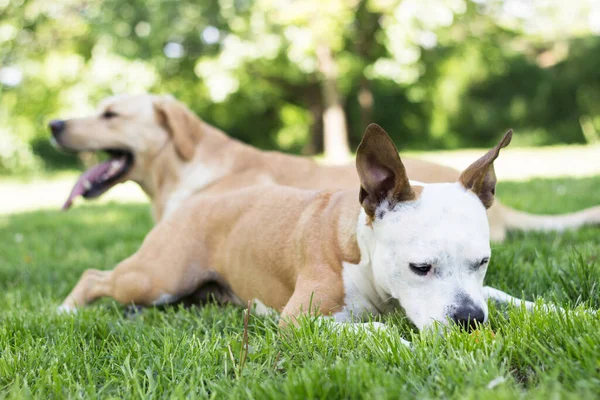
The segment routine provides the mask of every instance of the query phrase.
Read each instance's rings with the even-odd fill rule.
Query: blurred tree
[[[330,162],[339,163],[346,162],[350,152],[345,114],[342,103],[342,94],[339,87],[340,83],[339,58],[343,57],[344,43],[344,33],[352,22],[359,2],[351,0],[332,0],[325,2],[318,0],[307,0],[300,2],[256,1],[257,12],[266,16],[268,28],[272,32],[282,30],[287,40],[284,45],[290,64],[299,63],[304,72],[311,75],[319,84],[321,93],[322,119],[325,158]]]
[[[51,117],[89,113],[100,98],[115,93],[148,91],[172,93],[209,122],[215,124],[241,140],[263,148],[313,154],[324,151],[329,159],[341,160],[359,141],[365,126],[372,121],[382,124],[401,148],[453,148],[461,146],[487,146],[505,129],[512,126],[520,133],[514,138],[522,144],[584,143],[599,140],[600,123],[600,3],[593,0],[552,1],[490,0],[277,0],[106,0],[102,2],[87,0],[0,0],[0,171],[7,172],[40,167],[34,154],[42,155],[47,165],[73,166],[73,157],[63,157],[48,146],[46,123]]]

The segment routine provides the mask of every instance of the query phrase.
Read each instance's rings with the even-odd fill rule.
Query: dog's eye
[[[410,266],[411,271],[418,275],[423,276],[427,275],[430,270],[431,270],[432,266],[431,264],[425,263],[418,264],[416,263],[409,263],[409,268]]]
[[[472,270],[476,271],[477,270],[485,265],[489,262],[489,257],[485,257],[478,262],[473,263],[472,268]]]
[[[106,110],[102,115],[102,117],[106,119],[110,119],[118,116],[118,114],[110,110]]]

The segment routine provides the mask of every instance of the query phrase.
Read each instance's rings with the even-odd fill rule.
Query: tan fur
[[[197,123],[197,119],[193,113],[183,104],[167,97],[155,101],[154,104],[157,114],[157,120],[169,133],[176,151],[183,160],[188,161],[193,158],[196,146],[202,136],[203,131],[203,127]]]
[[[200,120],[184,106],[169,96],[140,95],[136,96],[121,96],[108,99],[99,106],[97,114],[86,118],[66,120],[66,129],[63,137],[65,146],[75,150],[99,150],[109,148],[121,148],[131,150],[135,155],[135,166],[123,180],[131,179],[138,182],[151,199],[154,217],[158,222],[167,213],[177,209],[184,200],[194,193],[203,192],[227,191],[249,185],[271,183],[311,189],[337,189],[356,188],[358,183],[356,169],[352,166],[321,166],[310,159],[273,152],[264,152],[232,139],[216,128]],[[600,221],[600,208],[590,209],[573,215],[549,216],[536,216],[511,209],[496,200],[488,211],[492,240],[499,241],[504,239],[507,229],[548,230],[575,227]],[[416,159],[402,158],[409,179],[427,183],[456,181],[460,173],[451,168]],[[105,122],[100,116],[108,107],[120,116]],[[206,176],[197,177],[198,171],[206,171]]]
[[[361,259],[356,232],[361,207],[375,219],[378,211],[365,198],[379,196],[390,203],[411,200],[420,194],[420,188],[409,186],[410,162],[402,163],[390,139],[377,127],[370,127],[358,150],[356,170],[360,172],[360,182],[349,168],[321,167],[309,160],[277,153],[265,153],[227,138],[222,132],[198,120],[191,137],[169,120],[183,111],[157,111],[154,98],[145,115],[154,122],[145,124],[147,130],[135,135],[132,129],[140,124],[112,121],[69,121],[64,140],[72,146],[81,145],[91,125],[106,135],[100,138],[94,136],[90,147],[100,149],[113,147],[131,149],[135,154],[137,163],[129,177],[137,180],[153,199],[155,213],[159,218],[168,213],[147,236],[139,250],[111,271],[87,270],[63,303],[63,309],[73,309],[107,296],[123,304],[153,305],[174,302],[186,297],[202,297],[207,285],[215,282],[227,292],[222,298],[242,304],[254,299],[282,313],[282,324],[295,320],[300,314],[316,310],[327,316],[343,310],[345,293],[342,271],[343,263],[358,264]],[[487,190],[482,201],[495,194],[489,183],[490,164],[510,138],[508,134],[499,145],[461,175],[463,184],[481,196]],[[427,182],[445,180],[431,174],[418,175],[422,162],[415,162],[412,178]],[[342,191],[318,191],[276,185],[280,183],[302,187],[322,186],[353,187]],[[184,141],[197,142],[192,161],[186,161],[189,152],[180,147]],[[117,111],[121,117],[137,121],[145,107],[140,107],[137,114]],[[161,105],[162,110],[177,108]],[[194,119],[187,115],[185,124]],[[203,186],[193,187],[200,180]],[[113,103],[110,109],[120,109]]]
[[[257,298],[264,304],[288,315],[297,315],[301,310],[308,311],[311,302],[326,314],[338,311],[343,304],[344,291],[341,276],[342,261],[356,263],[361,259],[354,234],[360,206],[357,200],[357,191],[333,192],[309,191],[272,185],[263,187],[257,186],[218,195],[197,195],[188,200],[166,221],[159,223],[145,239],[139,251],[121,263],[112,271],[87,271],[63,304],[66,307],[82,306],[104,296],[109,296],[124,304],[152,305],[164,294],[176,299],[190,294],[216,274],[230,286],[235,296],[244,302]]]
[[[342,273],[343,263],[359,264],[361,256],[356,237],[356,230],[360,209],[357,190],[336,191],[314,191],[274,185],[255,185],[238,191],[226,191],[222,194],[193,196],[167,219],[159,223],[149,234],[138,252],[108,272],[88,270],[63,303],[64,307],[70,309],[87,304],[103,296],[109,296],[120,302],[147,305],[157,304],[163,299],[169,302],[188,296],[216,277],[234,292],[231,297],[245,303],[254,299],[283,313],[283,324],[303,313],[317,311],[326,315],[342,311],[345,295]],[[357,169],[368,170],[371,165],[384,165],[401,174],[389,188],[385,176],[370,176],[361,182],[361,186],[371,186],[379,191],[398,193],[407,189],[408,180],[391,139],[382,142],[380,132],[372,129],[366,133],[377,140],[365,139],[358,150]],[[396,154],[386,165],[389,148]]]

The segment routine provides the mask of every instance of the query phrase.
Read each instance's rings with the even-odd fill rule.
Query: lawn
[[[443,336],[416,333],[400,314],[384,318],[397,334],[334,332],[307,319],[299,329],[280,334],[275,319],[251,317],[248,324],[248,354],[244,352],[244,311],[236,308],[148,309],[133,317],[112,301],[104,300],[74,315],[59,315],[54,311],[86,268],[108,269],[135,251],[152,225],[147,204],[110,204],[94,205],[90,203],[67,212],[45,211],[0,216],[0,397],[66,398],[73,397],[153,398],[157,397],[274,398],[460,398],[596,398],[600,398],[600,316],[583,310],[600,308],[599,226],[561,234],[512,233],[504,244],[495,245],[486,283],[531,300],[539,296],[568,308],[566,314],[538,312],[531,314],[520,309],[491,307],[490,323],[475,336],[453,329]],[[498,194],[505,203],[530,211],[553,213],[571,211],[600,203],[600,177],[575,180],[559,179],[500,184]],[[414,342],[412,351],[400,346],[399,335]]]

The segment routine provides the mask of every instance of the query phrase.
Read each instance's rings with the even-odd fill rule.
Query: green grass
[[[539,312],[532,315],[520,309],[491,309],[490,321],[477,338],[454,329],[442,337],[416,333],[400,314],[384,318],[398,335],[337,333],[306,320],[298,330],[281,334],[272,319],[251,317],[248,328],[249,355],[243,364],[244,332],[243,311],[234,307],[220,308],[147,310],[133,319],[112,301],[104,300],[74,316],[56,315],[56,308],[86,268],[108,269],[135,250],[152,225],[147,205],[109,205],[77,207],[69,212],[36,212],[0,217],[0,396],[11,398],[94,398],[211,397],[222,398],[378,398],[598,398],[600,394],[600,316],[582,312],[583,308],[600,308],[598,251],[600,247],[600,228],[592,227],[562,234],[512,234],[504,244],[495,245],[486,283],[529,299],[539,296],[555,301],[571,310],[565,314]],[[505,203],[536,212],[559,213],[597,204],[600,198],[600,178],[500,184],[498,192]],[[414,342],[412,352],[399,344],[399,335]],[[488,388],[492,380],[498,385]]]

